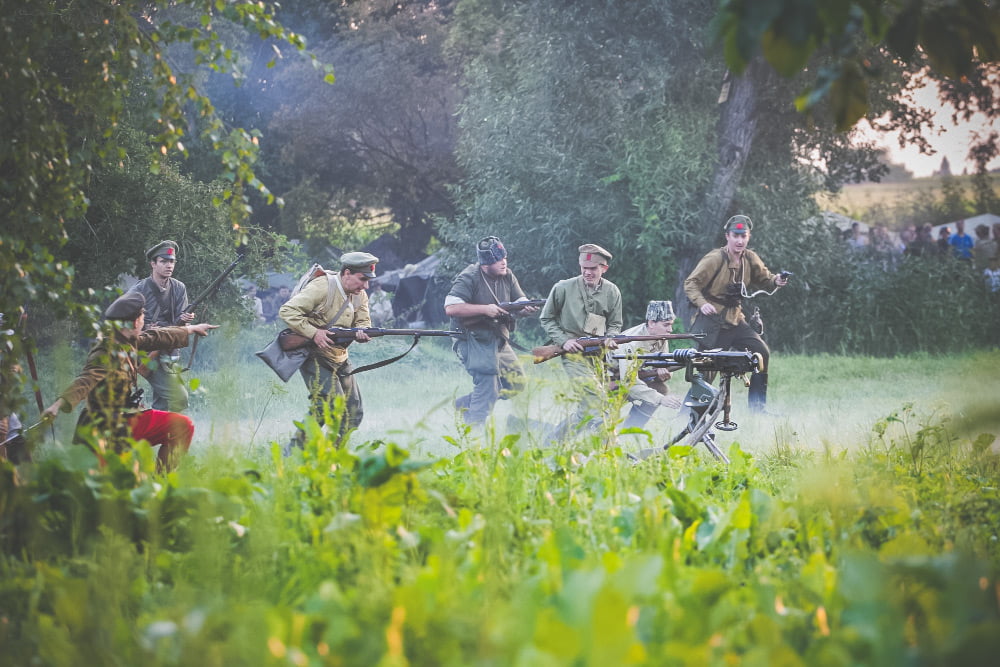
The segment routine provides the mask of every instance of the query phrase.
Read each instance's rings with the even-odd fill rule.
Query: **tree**
[[[0,312],[14,314],[23,304],[48,306],[64,313],[76,310],[77,299],[67,298],[73,285],[74,269],[54,256],[65,243],[67,221],[83,219],[89,207],[85,193],[97,163],[127,159],[117,129],[124,119],[127,98],[140,80],[150,94],[136,100],[130,112],[152,123],[156,129],[149,149],[155,174],[164,155],[182,151],[193,120],[204,141],[219,150],[229,183],[215,200],[230,203],[230,223],[237,236],[248,208],[244,193],[250,187],[269,194],[252,171],[256,138],[240,130],[226,128],[213,114],[211,102],[199,92],[191,77],[176,74],[163,53],[168,44],[188,44],[196,62],[226,72],[234,61],[212,31],[212,21],[223,16],[265,38],[281,39],[298,50],[305,49],[301,39],[276,23],[263,3],[218,3],[208,0],[102,2],[91,0],[28,3],[0,0],[0,86],[0,126],[6,139],[0,146],[0,217],[5,221],[0,253]],[[0,367],[0,412],[10,412],[19,404],[22,376],[13,372],[13,363],[20,357],[24,340],[8,338]],[[157,11],[177,3],[196,9],[200,18],[192,27],[157,19]]]
[[[537,275],[522,278],[539,292],[576,269],[573,248],[585,241],[604,243],[623,254],[608,277],[628,285],[626,311],[640,317],[646,300],[677,294],[675,307],[683,311],[687,302],[678,289],[696,258],[721,240],[721,224],[737,207],[758,219],[758,213],[744,208],[753,191],[766,190],[773,205],[760,205],[761,221],[776,237],[799,221],[791,216],[806,209],[815,189],[885,172],[870,146],[857,146],[819,114],[811,126],[793,109],[794,85],[773,75],[763,61],[745,76],[726,79],[725,62],[710,50],[706,26],[714,13],[710,3],[694,1],[675,3],[629,3],[626,7],[579,1],[570,7],[542,2],[471,2],[458,5],[452,40],[457,51],[477,54],[467,69],[468,96],[463,107],[459,160],[467,176],[458,192],[463,212],[440,228],[445,241],[468,249],[477,234],[503,232],[527,243],[509,242],[514,261],[531,266]]]
[[[990,0],[963,0],[956,2],[867,2],[852,0],[773,0],[765,3],[752,0],[724,0],[714,23],[723,45],[727,63],[739,75],[759,52],[779,73],[789,78],[805,70],[816,53],[829,52],[833,57],[795,102],[800,110],[813,110],[822,102],[831,106],[838,129],[848,130],[869,111],[869,84],[881,74],[871,61],[872,46],[883,49],[901,61],[930,67],[935,73],[966,88],[966,107],[975,108],[980,100],[991,100],[994,93],[984,85],[989,70],[982,65],[1000,61],[1000,16]]]
[[[317,90],[306,64],[291,63],[270,74],[269,88],[280,93],[282,102],[266,122],[265,158],[289,206],[266,222],[289,234],[324,244],[342,237],[351,223],[371,224],[374,215],[386,209],[399,228],[394,251],[406,262],[422,258],[433,234],[432,218],[455,213],[448,188],[460,178],[454,154],[457,129],[456,110],[461,97],[457,74],[444,59],[444,41],[453,1],[410,0],[391,3],[365,0],[327,9],[318,17],[315,5],[300,1],[285,10],[291,22],[316,23],[330,30],[316,39],[315,48],[326,59],[337,63],[337,86]]]

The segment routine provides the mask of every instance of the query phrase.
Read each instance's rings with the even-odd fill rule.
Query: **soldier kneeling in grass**
[[[123,439],[145,440],[160,447],[157,456],[159,470],[168,470],[175,466],[180,455],[188,450],[193,436],[194,426],[190,418],[178,413],[144,408],[141,404],[141,393],[137,388],[138,351],[169,350],[188,346],[189,334],[207,336],[209,330],[218,327],[207,323],[156,328],[143,331],[145,298],[140,292],[128,292],[112,303],[105,312],[106,327],[103,335],[90,350],[84,370],[63,394],[41,414],[44,421],[54,420],[60,411],[68,412],[86,398],[87,403],[79,418],[74,441],[99,448],[108,433],[112,442],[121,443]],[[99,457],[104,452],[96,451]]]

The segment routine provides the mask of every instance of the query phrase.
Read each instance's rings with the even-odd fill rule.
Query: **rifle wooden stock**
[[[584,337],[576,339],[583,347],[582,355],[594,355],[605,349],[608,342],[613,341],[617,344],[622,344],[641,341],[668,340],[695,340],[703,338],[705,334],[674,334],[627,336],[620,335],[608,336]],[[533,348],[534,363],[541,363],[562,355],[569,354],[559,345],[547,345]]]
[[[325,330],[335,335],[333,345],[346,347],[356,340],[356,333],[362,332],[373,338],[384,336],[436,336],[440,337],[458,335],[462,335],[461,331],[421,329],[393,329],[370,327],[372,328],[354,328],[330,327]],[[312,339],[289,329],[285,329],[278,335],[278,343],[283,351],[291,351],[305,346],[314,344]]]

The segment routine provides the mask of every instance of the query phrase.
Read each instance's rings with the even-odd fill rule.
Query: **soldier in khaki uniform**
[[[349,360],[347,347],[334,345],[326,328],[331,327],[356,328],[370,328],[371,324],[368,299],[365,289],[370,279],[374,278],[378,258],[366,252],[350,252],[341,256],[341,269],[339,273],[328,271],[311,281],[297,294],[284,303],[279,310],[279,317],[294,331],[311,339],[316,345],[299,371],[310,393],[311,413],[320,423],[324,424],[324,409],[337,395],[345,399],[345,413],[341,423],[337,441],[338,447],[349,429],[355,429],[361,424],[363,417],[362,397]],[[301,447],[305,434],[299,430],[291,443]],[[371,337],[359,330],[354,337],[359,342],[368,342]]]
[[[78,420],[75,441],[102,448],[107,440],[103,434],[110,433],[114,439],[129,437],[160,446],[157,457],[159,469],[170,469],[190,446],[194,428],[193,421],[179,413],[154,409],[144,409],[137,397],[138,351],[167,350],[186,347],[191,333],[203,336],[218,326],[205,323],[153,328],[143,331],[145,298],[139,291],[129,291],[110,305],[103,316],[109,323],[104,335],[90,350],[85,367],[78,377],[42,415],[44,421],[54,420],[60,411],[68,412],[85,399],[87,403]]]
[[[552,341],[570,353],[581,353],[584,348],[576,339],[591,336],[613,336],[621,333],[623,321],[621,292],[615,284],[603,277],[609,268],[611,253],[596,244],[585,244],[578,247],[580,275],[557,282],[552,288],[540,315],[541,325]],[[600,413],[601,398],[597,392],[596,386],[604,381],[595,378],[594,363],[601,363],[600,359],[584,358],[577,354],[562,355],[563,368],[583,393],[579,407],[572,419],[562,423],[556,430],[556,437],[561,436],[570,427],[590,415],[596,421]],[[609,341],[607,347],[614,348],[616,343]]]
[[[675,410],[681,408],[681,401],[677,396],[670,394],[666,381],[672,376],[667,368],[657,368],[652,376],[644,378],[636,378],[629,388],[627,398],[631,406],[622,428],[643,428],[657,409],[662,406]],[[673,326],[675,315],[671,301],[649,301],[647,307],[645,322],[622,332],[622,336],[634,336],[663,335],[673,333]],[[629,377],[630,366],[635,363],[635,356],[642,354],[668,354],[669,350],[669,340],[655,340],[651,341],[636,341],[619,346],[616,352],[618,356],[633,357],[619,360],[618,369],[618,377],[623,380]]]
[[[750,327],[742,310],[742,299],[750,295],[749,290],[768,290],[772,294],[777,289],[787,284],[787,278],[771,273],[757,254],[748,248],[753,224],[749,217],[735,214],[724,225],[726,245],[705,255],[684,282],[685,294],[697,309],[692,326],[692,333],[705,333],[706,337],[699,342],[699,349],[717,348],[743,350],[761,354],[764,362],[762,372],[753,374],[748,394],[749,408],[756,412],[763,411],[766,403],[769,348],[758,333]]]

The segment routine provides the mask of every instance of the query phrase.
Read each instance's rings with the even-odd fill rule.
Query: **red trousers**
[[[161,466],[172,468],[177,459],[189,449],[194,434],[194,425],[191,419],[179,413],[151,409],[132,415],[127,422],[134,440],[146,440],[152,445],[160,445],[158,460]]]

